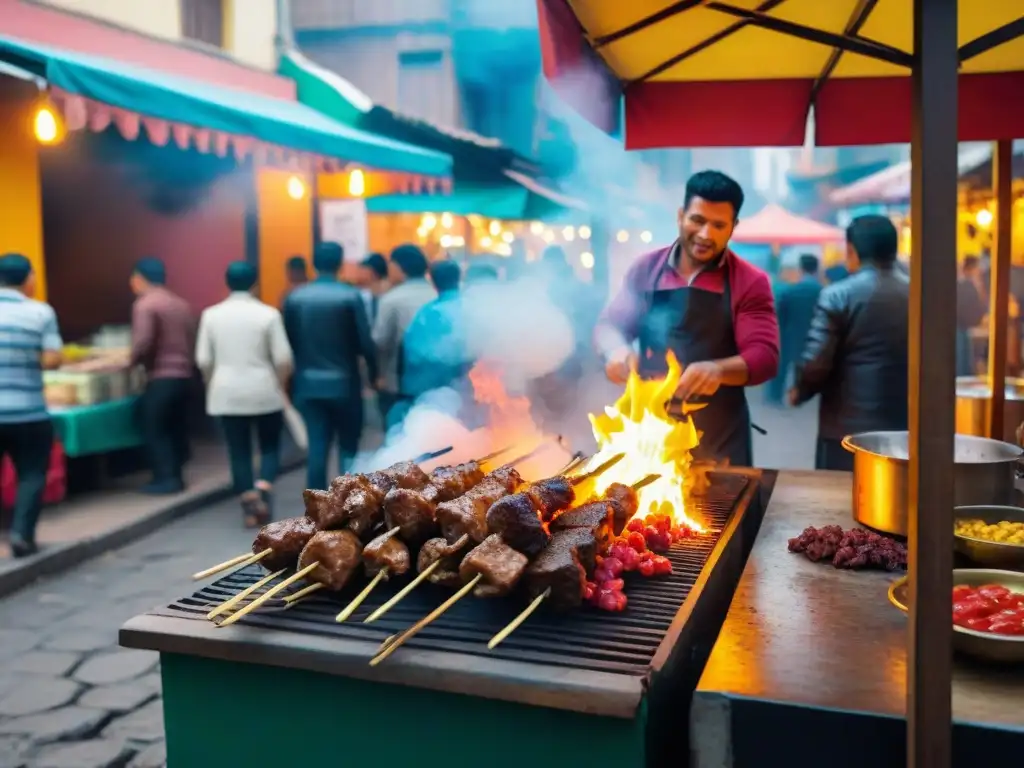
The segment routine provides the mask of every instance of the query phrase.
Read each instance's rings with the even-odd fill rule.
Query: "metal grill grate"
[[[635,574],[627,575],[628,608],[622,613],[607,613],[588,607],[569,615],[551,615],[539,610],[492,652],[486,648],[487,641],[521,611],[523,602],[513,599],[501,600],[463,599],[407,643],[410,647],[479,655],[580,669],[635,675],[646,674],[656,650],[684,600],[688,597],[723,529],[731,517],[748,482],[746,476],[714,472],[709,492],[695,503],[695,513],[713,533],[674,545],[668,556],[675,568],[672,576],[646,579]],[[286,609],[279,600],[240,619],[239,624],[379,643],[425,616],[452,593],[448,590],[424,583],[373,624],[364,624],[361,620],[400,589],[405,580],[380,584],[348,622],[338,624],[334,616],[364,585],[358,584],[337,595],[318,593]],[[260,567],[254,565],[228,576],[156,612],[160,615],[205,620],[205,614],[214,606],[235,595],[265,575]]]

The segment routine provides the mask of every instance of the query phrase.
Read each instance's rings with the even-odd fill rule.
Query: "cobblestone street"
[[[182,519],[133,544],[89,562],[69,572],[35,584],[0,601],[0,768],[160,768],[165,765],[158,657],[155,653],[118,648],[117,631],[128,618],[196,589],[190,574],[248,549],[252,535],[241,527],[240,513],[234,502],[224,502]],[[753,420],[769,431],[767,436],[755,435],[755,458],[758,465],[773,467],[810,467],[817,410],[812,406],[795,411],[764,407],[757,391],[752,398]],[[297,513],[304,474],[300,470],[284,476],[278,484],[278,517]]]

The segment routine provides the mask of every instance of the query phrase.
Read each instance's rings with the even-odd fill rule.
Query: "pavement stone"
[[[77,703],[81,706],[121,714],[136,710],[160,694],[160,685],[159,676],[153,675],[148,675],[143,678],[125,683],[96,687],[86,692]]]
[[[83,657],[81,653],[35,650],[18,657],[14,663],[20,673],[27,674],[44,675],[54,677],[63,677],[80,662]]]
[[[46,712],[10,719],[0,723],[0,734],[23,736],[27,737],[36,745],[46,744],[59,741],[71,741],[90,737],[99,731],[110,717],[109,713],[76,706],[70,706]]]
[[[162,740],[164,736],[164,724],[162,700],[158,699],[129,714],[114,720],[104,729],[103,736],[137,743],[148,744]]]
[[[122,742],[106,739],[100,739],[92,741],[50,746],[41,751],[32,762],[31,768],[123,768],[134,754],[134,750]]]
[[[0,765],[4,768],[24,768],[28,762],[26,755],[30,747],[30,741],[26,738],[19,736],[0,736]]]
[[[0,661],[16,656],[34,648],[39,643],[39,633],[22,629],[0,629]],[[6,624],[8,619],[6,611],[0,615],[0,623]]]
[[[72,631],[68,629],[61,629],[44,639],[41,647],[48,650],[86,653],[116,647],[118,627],[112,627],[102,630],[80,631]]]
[[[77,669],[74,676],[77,680],[94,685],[106,685],[126,681],[140,676],[152,670],[158,662],[158,656],[155,652],[139,650],[118,650],[90,658]]]
[[[26,680],[11,688],[0,700],[0,716],[15,717],[40,713],[70,704],[77,698],[82,686],[73,681],[62,679],[44,679],[34,676],[28,676]]]
[[[136,755],[134,759],[130,762],[128,768],[166,768],[167,763],[166,750],[166,745],[163,741],[151,745],[143,751]]]

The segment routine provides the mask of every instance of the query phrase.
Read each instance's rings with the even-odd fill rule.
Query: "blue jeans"
[[[17,493],[11,529],[11,535],[27,543],[34,543],[36,526],[41,510],[53,440],[52,422],[48,419],[24,423],[0,424],[0,460],[5,455],[10,456],[17,478]]]
[[[224,416],[220,418],[228,451],[234,490],[237,495],[253,490],[255,484],[252,459],[252,434],[255,427],[260,454],[259,471],[259,479],[271,483],[275,482],[280,466],[280,446],[283,423],[283,411],[270,412],[272,413],[248,416]]]
[[[363,427],[363,400],[357,395],[352,397],[333,399],[312,399],[299,401],[296,405],[305,422],[309,441],[307,461],[307,489],[326,489],[328,485],[327,470],[328,456],[336,438],[339,451],[339,474],[344,474],[358,451]]]

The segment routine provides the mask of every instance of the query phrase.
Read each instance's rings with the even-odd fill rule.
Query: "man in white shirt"
[[[203,311],[198,332],[196,361],[207,383],[207,414],[220,418],[228,448],[234,488],[241,500],[246,526],[264,525],[269,519],[270,494],[279,469],[281,432],[283,427],[284,387],[293,365],[293,359],[280,312],[256,298],[251,292],[257,280],[257,270],[252,264],[239,261],[228,265],[225,279],[231,292],[227,299]],[[252,433],[256,430],[260,453],[259,478],[254,480],[252,461]]]

